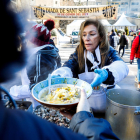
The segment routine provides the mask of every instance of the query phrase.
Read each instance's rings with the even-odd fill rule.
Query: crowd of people
[[[139,61],[140,57],[140,37],[139,39],[140,34],[139,32],[138,37],[134,31],[133,36],[133,38],[131,42],[129,41],[128,37],[127,37],[125,32],[123,32],[122,36],[119,32],[118,35],[116,33],[112,28],[111,35],[109,31],[108,33],[108,40],[111,46],[118,51],[118,53],[122,58],[124,55],[126,46],[128,48],[129,43],[131,43],[131,48],[130,59],[130,63],[131,65],[134,61],[134,56],[137,60],[137,67],[138,65],[137,75],[135,79],[135,83],[136,82],[138,83],[137,90],[140,90],[140,59]],[[123,50],[122,55],[120,55],[121,50]]]
[[[119,33],[117,34],[114,30],[113,28],[111,31],[111,34],[109,36],[109,42],[112,47],[116,50],[117,50],[120,56],[123,57],[123,56],[125,52],[125,46],[128,45],[129,39],[127,37],[125,32],[123,32],[122,36],[121,33]],[[122,55],[120,55],[120,51],[123,50]]]

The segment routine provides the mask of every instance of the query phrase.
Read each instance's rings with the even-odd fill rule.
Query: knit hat
[[[39,46],[46,45],[44,44],[49,44],[49,42],[51,35],[50,31],[53,29],[55,24],[53,20],[50,19],[46,21],[45,20],[44,24],[37,24],[32,27],[31,30],[28,31],[26,35],[31,42]]]

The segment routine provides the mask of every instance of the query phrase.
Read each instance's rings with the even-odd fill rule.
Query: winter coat
[[[117,52],[111,46],[106,57],[105,62],[105,66],[101,68],[104,69],[108,70],[108,75],[109,73],[107,80],[103,83],[109,85],[113,85],[117,83],[127,76],[129,71],[128,67],[119,56]],[[76,50],[74,53],[70,55],[69,60],[64,63],[63,67],[60,68],[56,70],[51,74],[54,75],[60,75],[62,77],[71,77],[78,78],[78,74],[85,72],[85,67],[80,73],[78,61],[78,56]],[[88,69],[88,72],[92,72],[95,70],[90,68],[94,66],[93,65],[87,58],[86,60],[87,65]],[[95,61],[97,60],[96,56],[95,58],[94,57]],[[100,66],[99,66],[100,68],[102,67]]]
[[[115,32],[113,32],[110,36],[110,41],[109,42],[112,47],[114,47],[114,40],[113,36],[115,36]]]
[[[71,121],[70,128],[72,129],[68,129],[63,127],[58,126],[55,124],[42,119],[35,115],[21,110],[15,109],[8,109],[3,106],[3,102],[2,104],[0,100],[0,113],[1,111],[0,120],[0,136],[1,140],[52,140],[102,140],[100,139],[108,140],[118,140],[117,136],[113,133],[110,125],[106,120],[102,119],[98,119],[94,117],[91,113],[84,111],[79,112],[74,115]]]
[[[133,57],[140,58],[140,32],[139,35],[134,39],[131,50],[130,56],[130,60],[133,60],[135,58]]]
[[[127,45],[127,40],[125,36],[126,35],[122,35],[119,42],[120,44],[120,46],[124,46]]]
[[[58,50],[55,46],[51,45],[45,45],[47,46],[37,52],[33,55],[30,58],[28,62],[28,65],[26,66],[27,72],[28,77],[30,81],[30,88],[31,88],[37,83],[43,80],[47,79],[48,75],[48,74],[52,73],[52,71],[60,67],[61,67],[61,59],[59,55]]]
[[[117,47],[117,46],[119,42],[119,38],[116,33],[116,32],[113,33],[116,35],[112,36],[112,37],[114,44],[112,47],[115,47],[113,48]]]

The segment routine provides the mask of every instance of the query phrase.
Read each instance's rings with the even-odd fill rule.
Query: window
[[[126,8],[121,8],[121,11],[126,11]]]
[[[96,2],[96,5],[101,5],[101,2]]]
[[[131,5],[139,5],[139,2],[132,2]]]
[[[138,8],[132,8],[131,11],[133,11],[137,12],[138,10]]]
[[[121,5],[128,5],[128,2],[122,2]]]

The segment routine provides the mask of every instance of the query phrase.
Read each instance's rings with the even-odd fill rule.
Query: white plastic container
[[[89,98],[88,99],[91,109],[92,107],[93,112],[100,113],[105,113],[106,109],[106,94],[104,89],[101,85],[99,90],[93,90],[93,92]]]

